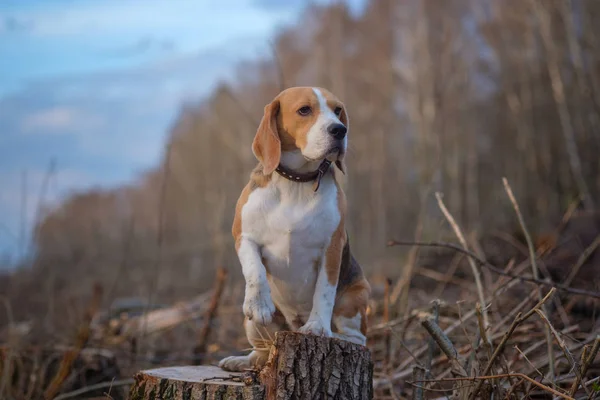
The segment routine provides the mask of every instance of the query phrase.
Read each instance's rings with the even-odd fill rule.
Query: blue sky
[[[23,208],[28,233],[39,198],[40,189],[51,159],[57,163],[44,201],[52,204],[69,193],[95,186],[112,187],[134,179],[142,171],[158,164],[167,130],[183,101],[197,99],[207,94],[220,80],[231,78],[237,62],[266,54],[269,39],[279,29],[295,21],[308,2],[299,0],[1,0],[0,9],[0,254],[18,255]]]

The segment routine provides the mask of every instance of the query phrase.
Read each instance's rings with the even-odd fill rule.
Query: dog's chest
[[[258,244],[269,275],[269,280],[284,293],[293,292],[304,297],[312,297],[319,267],[332,235],[337,228],[340,218],[337,200],[337,189],[332,179],[322,183],[318,192],[312,192],[311,187],[307,185],[301,190],[293,190],[300,185],[289,184],[292,190],[287,190],[286,184],[258,189],[250,195],[242,214],[244,234],[248,234]]]

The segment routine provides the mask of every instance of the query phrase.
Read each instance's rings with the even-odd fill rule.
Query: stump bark
[[[260,374],[260,378],[266,389],[266,399],[290,399],[345,399],[349,400],[366,399],[372,399],[373,395],[372,379],[373,365],[370,352],[366,347],[354,344],[344,340],[307,335],[294,332],[278,332],[271,350],[267,364]]]
[[[294,332],[277,332],[267,363],[259,374],[255,372],[231,373],[212,366],[187,366],[162,368],[144,371],[136,375],[135,382],[130,391],[129,400],[191,400],[195,399],[212,400],[230,399],[249,400],[266,400],[325,399],[368,400],[373,398],[372,374],[373,368],[370,351],[365,347],[334,338],[326,338]]]

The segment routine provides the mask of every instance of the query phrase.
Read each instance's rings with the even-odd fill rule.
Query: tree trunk
[[[261,372],[230,373],[213,366],[190,366],[161,368],[138,373],[129,394],[129,400],[161,399],[166,400],[186,400],[199,399],[208,400],[235,399],[242,400],[307,399],[324,399],[367,400],[373,397],[372,375],[373,367],[370,351],[365,347],[338,339],[326,338],[294,332],[277,332],[267,363]]]
[[[293,332],[277,332],[275,338],[275,342],[271,350],[267,364],[260,374],[260,378],[266,389],[266,400],[283,399],[289,400],[298,399],[342,399],[347,400],[372,399],[373,395],[372,379],[373,365],[370,352],[366,347],[354,344],[343,340],[327,338]]]

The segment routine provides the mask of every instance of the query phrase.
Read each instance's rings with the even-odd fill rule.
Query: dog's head
[[[344,105],[338,98],[325,89],[308,87],[295,87],[284,90],[269,104],[265,107],[263,116],[252,145],[253,153],[261,163],[265,174],[271,174],[279,165],[282,151],[288,151],[299,150],[307,161],[318,161],[326,158],[335,162],[341,171],[345,172],[344,158],[347,146],[347,137],[349,124],[348,115]]]

